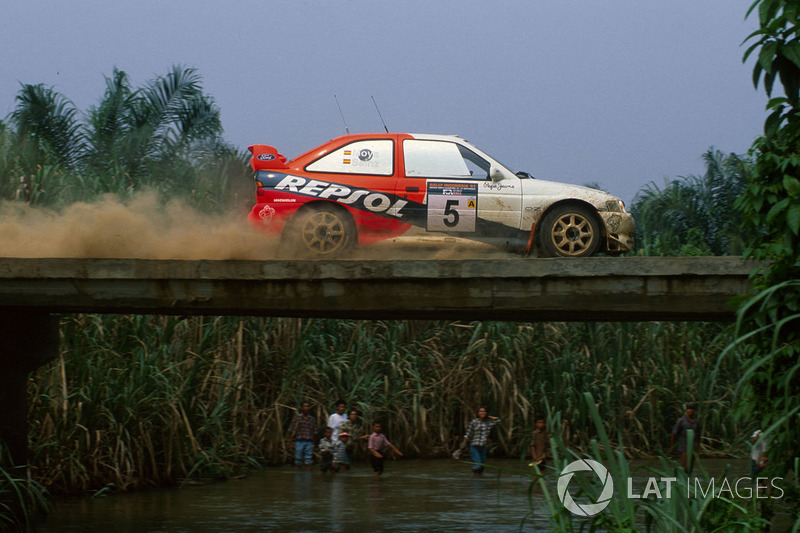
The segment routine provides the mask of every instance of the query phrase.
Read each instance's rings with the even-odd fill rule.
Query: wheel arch
[[[597,207],[588,202],[577,198],[569,198],[567,199],[559,200],[551,204],[543,211],[538,219],[535,233],[536,233],[535,237],[538,237],[541,227],[540,223],[549,212],[558,207],[566,205],[577,205],[589,209],[598,224],[601,232],[601,236],[604,240],[606,237],[606,230],[605,225],[598,213]]]

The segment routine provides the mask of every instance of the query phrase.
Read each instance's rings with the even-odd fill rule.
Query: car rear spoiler
[[[250,160],[250,165],[254,171],[260,170],[277,169],[287,169],[286,160],[285,156],[279,154],[276,148],[266,145],[252,145],[247,148],[254,155]]]

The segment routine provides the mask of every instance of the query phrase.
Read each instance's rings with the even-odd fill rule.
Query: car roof
[[[464,139],[456,135],[435,134],[421,133],[379,133],[362,133],[348,134],[331,139],[331,141],[352,140],[367,139],[409,136],[421,140],[432,140],[455,141],[466,142]]]

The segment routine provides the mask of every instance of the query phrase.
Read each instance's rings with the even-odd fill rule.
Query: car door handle
[[[412,187],[406,187],[406,191],[409,192],[419,192],[419,187],[414,186]]]

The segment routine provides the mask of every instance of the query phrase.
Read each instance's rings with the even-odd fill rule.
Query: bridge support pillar
[[[59,323],[57,317],[41,311],[0,310],[0,440],[7,450],[11,461],[15,465],[27,464],[28,446],[28,427],[27,412],[28,408],[27,385],[30,372],[55,358],[58,354],[59,338]]]

